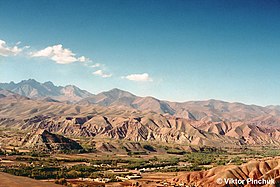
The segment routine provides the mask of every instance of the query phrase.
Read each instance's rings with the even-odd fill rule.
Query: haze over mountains
[[[64,87],[60,86],[56,86],[51,82],[49,81],[44,83],[40,83],[33,79],[27,79],[29,80],[24,80],[18,83],[11,82],[9,83],[0,83],[0,88],[11,91],[20,95],[25,96],[31,98],[38,98],[36,99],[52,97],[50,98],[55,99],[62,101],[77,101],[83,98],[85,98],[91,96],[92,94],[73,85],[68,85]]]
[[[66,136],[108,138],[119,140],[138,141],[154,141],[159,142],[197,145],[201,146],[205,145],[210,146],[237,146],[245,144],[262,145],[271,144],[276,145],[280,145],[280,113],[277,107],[264,107],[253,105],[247,105],[240,103],[230,103],[216,100],[200,101],[193,101],[181,103],[162,101],[152,97],[139,97],[128,92],[117,89],[115,89],[95,95],[74,86],[70,86],[76,90],[72,92],[68,100],[68,95],[64,93],[65,87],[60,87],[54,86],[51,82],[43,83],[39,83],[34,80],[28,80],[17,83],[1,83],[0,87],[11,90],[0,90],[0,125],[5,128],[10,127],[30,132],[36,129],[46,129],[48,132],[61,134]],[[70,101],[70,103],[59,101]]]
[[[232,103],[216,100],[199,101],[177,102],[173,102],[160,100],[153,97],[140,97],[128,92],[116,88],[109,91],[99,93],[95,95],[79,88],[73,85],[68,85],[64,87],[60,86],[56,86],[51,82],[40,83],[33,79],[25,80],[18,83],[11,82],[9,83],[0,83],[0,88],[7,90],[25,97],[47,101],[67,101],[83,105],[91,104],[95,104],[106,107],[109,106],[120,108],[134,109],[147,112],[150,111],[156,112],[162,114],[167,114],[186,119],[208,121],[216,122],[225,120],[234,121],[239,121],[250,120],[256,118],[266,118],[270,120],[277,120],[273,117],[280,117],[280,110],[279,106],[271,106],[263,107],[255,105],[247,105],[240,103]]]
[[[253,105],[247,105],[240,103],[231,103],[217,100],[197,101],[190,101],[181,103],[177,102],[164,101],[151,97],[138,97],[128,92],[117,89],[114,89],[107,92],[103,92],[99,94],[88,97],[78,102],[80,104],[97,104],[101,106],[127,107],[143,111],[152,111],[163,114],[167,114],[175,116],[192,120],[215,121],[227,120],[232,121],[236,121],[252,119],[256,117],[265,116],[278,116],[280,113],[277,107],[264,107]]]

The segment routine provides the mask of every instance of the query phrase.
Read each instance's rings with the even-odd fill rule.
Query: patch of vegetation
[[[175,149],[169,149],[168,148],[167,153],[170,154],[183,155],[187,153],[183,150]]]
[[[156,150],[153,146],[146,144],[142,146],[144,147],[143,148],[151,152],[156,152]]]
[[[147,152],[143,151],[130,151],[129,150],[128,155],[147,155]]]
[[[242,158],[238,156],[234,158],[231,160],[231,162],[232,164],[239,165],[243,164],[245,162],[241,159]]]
[[[0,155],[5,155],[6,154],[5,151],[0,149]]]
[[[184,158],[183,157],[182,161],[186,161],[194,164],[195,165],[207,165],[213,163],[215,161],[215,157],[214,154],[205,153],[201,153],[197,152],[199,153],[194,153],[186,154]]]

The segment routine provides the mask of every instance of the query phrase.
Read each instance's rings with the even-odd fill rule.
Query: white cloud
[[[100,63],[96,63],[96,64],[90,66],[93,68],[100,67],[102,65]]]
[[[22,52],[23,48],[24,49],[29,47],[27,46],[21,48],[16,45],[18,45],[21,43],[19,42],[14,46],[7,46],[6,42],[2,40],[0,40],[0,56],[15,56]]]
[[[142,74],[131,74],[123,77],[121,78],[127,79],[133,81],[141,82],[145,82],[149,81],[151,82],[153,81],[150,77],[148,73],[144,73]]]
[[[84,64],[84,66],[91,68],[99,68],[103,67],[104,69],[105,65],[104,64],[98,63],[92,64],[91,62],[93,61],[86,61]]]
[[[91,62],[91,60],[90,59],[85,57],[86,56],[82,56],[78,58],[78,61],[83,62]]]
[[[100,76],[104,78],[108,78],[112,76],[112,74],[107,74],[102,71],[103,70],[98,70],[94,72],[91,74],[98,76]]]
[[[90,59],[83,56],[79,57],[75,57],[77,56],[69,49],[63,48],[64,47],[60,44],[58,45],[56,45],[47,47],[44,49],[34,52],[30,54],[33,57],[44,57],[49,58],[57,63],[62,64],[69,64],[75,62],[89,62],[90,60]]]

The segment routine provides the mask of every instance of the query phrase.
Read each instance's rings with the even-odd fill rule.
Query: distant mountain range
[[[68,85],[64,87],[60,86],[56,86],[51,82],[40,83],[33,79],[25,80],[18,83],[11,82],[9,83],[0,83],[0,88],[11,91],[11,92],[30,98],[43,100],[47,102],[64,101],[74,102],[81,105],[93,104],[108,107],[108,106],[120,108],[134,109],[147,112],[151,111],[162,114],[166,114],[182,118],[193,120],[198,120],[216,122],[225,120],[232,121],[246,121],[257,118],[266,118],[270,120],[275,117],[277,117],[277,119],[272,119],[277,121],[280,116],[280,106],[271,106],[265,107],[254,105],[248,105],[236,102],[232,103],[216,100],[199,101],[177,102],[173,102],[160,100],[153,97],[140,97],[128,92],[116,88],[109,91],[99,93],[95,95],[85,90],[83,90],[73,85]]]
[[[142,111],[153,111],[158,113],[165,114],[174,115],[174,116],[192,120],[215,121],[227,120],[231,121],[235,121],[246,120],[258,117],[265,116],[280,116],[279,107],[275,106],[264,107],[255,105],[248,105],[236,102],[232,103],[216,100],[199,101],[177,102],[173,102],[160,100],[153,97],[139,97],[125,91],[117,89],[114,89],[109,91],[100,93],[83,99],[78,102],[78,104],[97,104],[101,106],[112,106],[121,108],[124,107],[135,109]]]
[[[0,83],[0,88],[11,91],[20,95],[25,96],[30,98],[41,99],[50,97],[50,98],[61,101],[69,101],[71,102],[80,100],[87,97],[91,96],[92,94],[73,85],[68,85],[64,87],[60,86],[56,86],[51,82],[49,81],[44,83],[40,83],[33,79],[28,79],[30,80],[24,80],[18,83],[11,82],[9,83]]]
[[[55,86],[50,82],[44,83],[39,83],[34,80],[28,80],[17,83],[4,83],[0,84],[0,121],[0,127],[7,128],[11,127],[29,132],[35,129],[44,129],[52,133],[56,133],[70,137],[91,137],[117,139],[121,139],[131,141],[150,141],[196,145],[201,146],[205,145],[210,146],[235,146],[247,144],[250,145],[265,145],[269,144],[280,145],[280,114],[279,107],[275,106],[264,107],[253,105],[247,105],[240,103],[232,103],[215,100],[182,102],[184,103],[164,101],[151,97],[140,97],[119,89],[115,89],[95,95],[74,86],[69,86],[76,89],[70,94],[66,94],[63,90],[67,87]]]

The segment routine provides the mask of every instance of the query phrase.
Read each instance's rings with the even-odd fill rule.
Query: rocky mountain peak
[[[8,83],[0,83],[0,88],[7,90],[8,90],[26,97],[39,99],[49,97],[56,100],[63,101],[77,101],[87,97],[91,96],[92,94],[73,85],[69,85],[64,87],[55,85],[50,81],[49,81],[42,83],[38,82],[34,79],[30,79],[26,80],[22,80],[21,82],[17,83],[12,82]]]
[[[102,92],[103,94],[112,98],[117,99],[123,97],[137,97],[129,92],[123,90],[117,89],[119,88],[115,88],[106,92]]]

